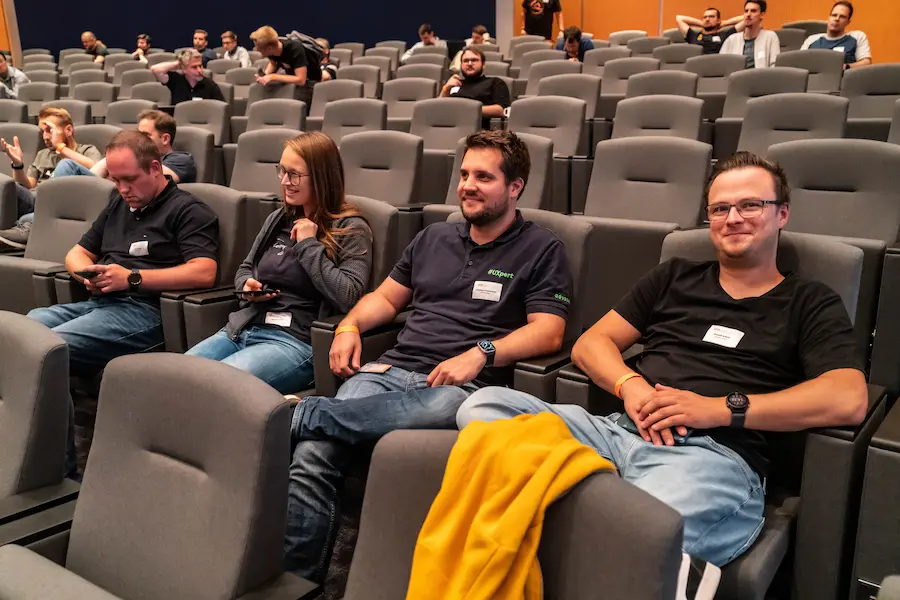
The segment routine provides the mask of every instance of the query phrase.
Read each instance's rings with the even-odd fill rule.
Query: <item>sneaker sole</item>
[[[9,246],[16,249],[26,249],[26,244],[15,242],[1,236],[0,237],[0,242]]]

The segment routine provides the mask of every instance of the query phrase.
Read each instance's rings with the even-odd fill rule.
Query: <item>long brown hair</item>
[[[332,262],[337,258],[340,248],[337,238],[359,232],[353,228],[333,228],[333,222],[348,217],[362,217],[361,213],[352,205],[346,202],[344,180],[344,168],[338,148],[330,137],[320,132],[305,132],[294,138],[285,142],[285,146],[303,159],[309,172],[311,192],[315,200],[315,208],[312,214],[302,214],[317,225],[317,239],[325,248],[326,254]],[[289,205],[283,201],[285,213],[292,220],[300,217],[303,209]]]

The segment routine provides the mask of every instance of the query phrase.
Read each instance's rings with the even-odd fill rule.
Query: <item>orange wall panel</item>
[[[626,2],[621,2],[613,0],[586,0],[584,7],[584,30],[592,32],[597,39],[607,39],[609,34],[616,31],[630,29],[646,30],[649,35],[655,35],[658,29],[659,9],[659,0],[630,0]]]
[[[5,49],[12,50],[10,47],[10,43],[9,28],[7,22],[6,11],[1,1],[0,3],[0,49]]]

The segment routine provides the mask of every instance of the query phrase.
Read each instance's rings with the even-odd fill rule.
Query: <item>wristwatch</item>
[[[10,166],[12,170],[23,170],[24,168],[24,163],[21,163],[17,165],[11,162]]]
[[[735,428],[744,428],[745,424],[746,414],[750,404],[749,399],[746,395],[740,392],[733,392],[725,398],[726,404],[732,414],[732,418],[730,427]]]
[[[494,363],[496,350],[492,342],[488,340],[482,340],[477,343],[477,346],[486,357],[486,361],[485,366],[490,368]]]
[[[127,281],[129,285],[129,290],[133,292],[139,291],[140,286],[142,282],[142,276],[138,269],[132,269],[130,273],[127,278]]]

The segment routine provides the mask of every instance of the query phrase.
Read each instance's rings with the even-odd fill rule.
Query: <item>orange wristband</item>
[[[620,393],[622,385],[632,378],[637,377],[641,377],[641,375],[635,372],[629,372],[619,378],[615,384],[614,388],[614,392],[615,396],[621,399]]]
[[[60,153],[68,146],[64,143],[59,143],[61,144],[57,144],[56,148],[56,152],[59,153]]]
[[[353,332],[359,335],[360,333],[359,328],[355,326],[349,325],[341,326],[336,329],[334,335],[336,336],[343,333],[349,332]]]

